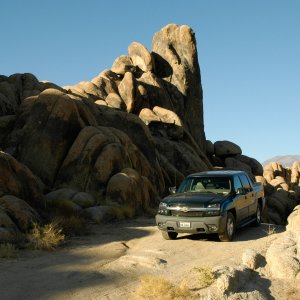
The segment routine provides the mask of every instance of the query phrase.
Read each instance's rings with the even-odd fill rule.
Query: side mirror
[[[174,187],[169,187],[169,190],[170,194],[175,194],[176,192],[176,186],[172,186]]]
[[[236,193],[236,194],[240,195],[244,195],[245,193],[244,194],[244,189],[242,188],[237,188]]]

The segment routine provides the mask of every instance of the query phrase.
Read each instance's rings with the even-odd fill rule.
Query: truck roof
[[[245,172],[244,171],[234,170],[218,170],[214,171],[208,171],[196,173],[191,174],[187,177],[198,176],[231,176],[239,174],[245,174]]]

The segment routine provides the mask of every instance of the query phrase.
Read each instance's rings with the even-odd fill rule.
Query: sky
[[[150,50],[153,34],[170,23],[190,26],[195,33],[202,80],[205,128],[206,138],[214,142],[220,140],[229,140],[239,145],[245,155],[252,157],[262,162],[277,155],[293,155],[300,154],[300,142],[298,125],[300,110],[300,1],[296,0],[184,0],[153,0],[149,1],[135,0],[120,1],[84,0],[0,0],[0,25],[1,31],[0,54],[0,74],[8,76],[15,73],[32,73],[40,80],[48,80],[62,86],[92,79],[105,69],[109,69],[116,58],[122,54],[127,54],[127,47],[134,41],[140,42]]]

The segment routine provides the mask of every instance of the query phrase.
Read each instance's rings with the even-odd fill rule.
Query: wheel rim
[[[234,223],[232,219],[233,218],[228,218],[227,223],[227,232],[229,237],[231,237],[233,235],[234,229]]]
[[[257,218],[257,223],[260,223],[261,219],[261,212],[259,206],[257,209],[256,220]]]

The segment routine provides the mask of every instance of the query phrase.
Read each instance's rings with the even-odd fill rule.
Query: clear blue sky
[[[207,138],[213,141],[220,140],[230,140],[241,146],[244,154],[256,158],[261,162],[276,155],[300,154],[300,142],[298,125],[300,112],[300,1],[284,0],[219,1],[213,0],[154,0],[150,1],[132,0],[122,1],[80,0],[1,0],[0,5],[0,24],[1,32],[0,55],[0,74],[9,75],[16,73],[30,72],[36,75],[39,80],[48,80],[61,85],[69,85],[85,80],[90,80],[103,70],[111,67],[115,58],[122,54],[127,54],[127,46],[134,41],[140,42],[150,49],[153,34],[169,23],[186,24],[193,28],[196,34],[204,97],[205,130]]]

